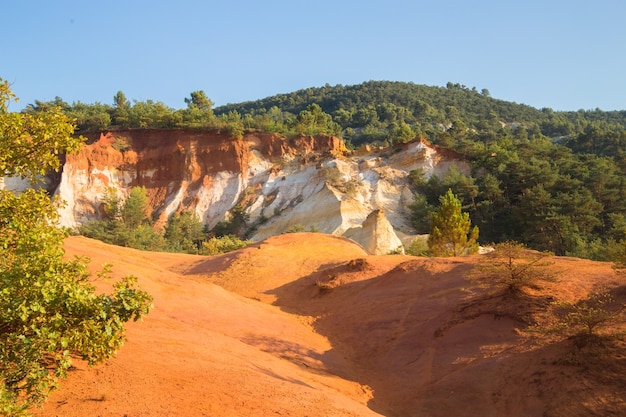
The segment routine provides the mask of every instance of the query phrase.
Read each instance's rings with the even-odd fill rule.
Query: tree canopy
[[[85,259],[66,260],[61,246],[67,232],[55,226],[59,215],[54,204],[44,190],[30,189],[20,194],[0,189],[0,414],[8,416],[28,415],[28,408],[43,401],[70,367],[73,357],[80,357],[93,364],[109,358],[120,348],[124,340],[124,322],[136,320],[148,312],[152,298],[136,286],[135,277],[127,277],[114,284],[111,294],[98,294],[91,283]],[[74,126],[60,108],[53,106],[39,112],[18,114],[8,112],[8,101],[15,98],[7,82],[0,79],[0,168],[3,176],[20,176],[35,181],[47,171],[59,168],[58,154],[77,150],[83,139],[72,136]],[[107,275],[107,268],[101,274]]]

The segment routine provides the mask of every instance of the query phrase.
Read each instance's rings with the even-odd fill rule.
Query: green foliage
[[[109,188],[103,199],[103,219],[83,224],[79,228],[79,233],[85,236],[103,241],[111,244],[143,250],[163,250],[166,245],[164,238],[152,228],[148,214],[148,201],[147,192],[144,187],[133,187],[129,195],[123,203],[118,197],[114,188]]]
[[[36,181],[50,170],[57,170],[60,166],[59,153],[73,152],[81,146],[83,140],[71,136],[74,130],[69,118],[63,113],[59,107],[53,107],[35,114],[25,113],[26,114],[11,113],[7,111],[7,102],[14,98],[7,82],[0,79],[0,134],[0,171],[6,175],[22,176],[32,181]]]
[[[133,248],[141,250],[160,251],[164,249],[165,243],[163,236],[159,232],[155,231],[150,224],[141,224],[133,228],[129,228],[122,223],[117,223],[113,232],[114,240],[112,243],[121,246]]]
[[[615,325],[623,320],[625,305],[617,300],[609,289],[601,288],[589,294],[587,298],[574,302],[555,302],[550,310],[545,314],[540,323],[529,327],[527,331],[564,338],[573,339],[576,350],[572,351],[562,360],[566,363],[571,364],[581,364],[585,363],[599,352],[597,348],[602,349],[605,341],[624,335],[615,330]]]
[[[626,143],[626,112],[605,112],[597,110],[570,112],[556,112],[550,109],[536,109],[529,106],[494,99],[483,89],[469,88],[461,84],[450,83],[445,87],[435,87],[401,82],[369,81],[358,85],[309,88],[260,100],[228,105],[212,109],[213,103],[202,90],[194,91],[185,100],[187,109],[175,110],[153,100],[129,102],[120,90],[114,97],[113,106],[99,103],[88,105],[81,103],[68,104],[58,97],[49,102],[35,101],[25,112],[37,112],[52,107],[59,107],[69,116],[75,119],[80,131],[101,130],[109,127],[162,128],[183,127],[224,129],[223,117],[236,113],[240,116],[244,130],[253,129],[290,135],[320,133],[338,135],[345,131],[352,144],[358,146],[364,143],[394,144],[409,140],[418,135],[440,145],[461,150],[469,141],[491,143],[506,133],[520,142],[539,136],[558,138],[577,152],[609,156],[615,155]],[[234,124],[228,127],[238,134],[239,125]]]
[[[203,112],[208,114],[206,115],[212,115],[212,108],[214,104],[208,97],[204,91],[199,90],[191,93],[189,98],[185,98],[185,102],[188,106],[189,109],[197,109]]]
[[[478,187],[475,183],[474,178],[463,173],[453,164],[442,178],[434,173],[428,180],[425,179],[424,174],[421,170],[412,171],[409,175],[409,181],[414,189],[425,196],[427,205],[436,205],[440,197],[450,190],[458,197],[465,209],[470,208],[478,195]]]
[[[213,237],[202,243],[202,254],[211,256],[220,254],[236,250],[247,246],[252,243],[249,241],[242,240],[235,236],[231,235],[225,235],[218,237]]]
[[[204,240],[203,225],[201,221],[194,215],[188,212],[174,214],[169,220],[165,228],[164,238],[166,242],[165,250],[175,252],[183,252],[193,254],[198,253],[201,246],[201,242]]]
[[[121,209],[120,215],[123,222],[129,229],[134,229],[148,221],[148,199],[145,187],[133,187],[130,192]]]
[[[589,155],[578,155],[561,145],[553,143],[545,138],[535,138],[523,143],[515,143],[509,138],[504,137],[481,150],[475,150],[473,156],[474,170],[477,174],[478,193],[474,200],[475,204],[468,207],[473,220],[480,225],[484,237],[495,242],[514,239],[536,249],[554,251],[557,255],[582,254],[593,245],[593,251],[585,257],[600,256],[609,252],[597,246],[624,239],[624,223],[622,214],[626,208],[625,200],[619,196],[626,196],[626,183],[623,176],[624,168],[614,159]]]
[[[333,135],[340,135],[341,131],[341,127],[332,120],[332,116],[323,112],[322,108],[317,104],[314,103],[309,105],[306,109],[301,111],[297,116],[295,129],[299,134],[312,135],[322,134]]]
[[[285,233],[297,233],[304,232],[305,230],[305,226],[302,224],[298,223],[291,226],[285,230]]]
[[[440,205],[433,214],[431,218],[431,226],[430,235],[428,239],[428,246],[431,253],[435,256],[461,256],[478,252],[478,243],[477,241],[479,232],[477,226],[471,227],[471,222],[468,213],[461,212],[461,201],[448,189],[447,193],[440,198]]]
[[[150,223],[148,215],[147,193],[144,187],[133,187],[128,197],[123,203],[118,199],[114,189],[109,189],[103,198],[104,212],[103,219],[83,224],[79,229],[80,234],[112,244],[143,250],[158,251],[180,252],[194,254],[208,254],[212,255],[240,248],[250,243],[235,236],[235,232],[243,234],[247,225],[249,216],[242,207],[235,207],[232,212],[230,220],[219,223],[211,233],[218,236],[207,240],[202,222],[194,215],[188,212],[177,213],[172,216],[167,223],[162,234],[155,230]]]
[[[119,151],[126,151],[130,149],[132,149],[132,139],[129,137],[125,137],[119,136],[117,137],[116,137],[112,144],[113,148]]]
[[[273,107],[297,115],[313,103],[319,105],[323,112],[330,114],[343,131],[350,129],[356,134],[350,138],[355,145],[368,142],[388,140],[390,144],[400,142],[412,137],[411,132],[421,131],[420,126],[447,125],[455,120],[462,120],[468,129],[480,129],[480,121],[488,119],[492,113],[501,119],[524,123],[548,117],[544,113],[527,106],[496,100],[475,90],[459,85],[451,88],[433,87],[400,82],[371,81],[356,85],[346,86],[338,85],[333,87],[328,85],[320,88],[309,88],[256,101],[229,105],[216,108],[216,114],[222,114],[234,110],[242,114],[258,114]],[[454,106],[455,112],[445,111]]]
[[[249,215],[242,206],[235,206],[231,211],[229,219],[219,222],[211,231],[215,236],[220,237],[230,235],[243,236],[249,220]]]
[[[129,112],[131,105],[122,91],[118,91],[114,97],[114,108],[110,111],[111,115],[112,124],[121,128],[128,128],[130,125]]]
[[[145,102],[136,102],[129,110],[129,122],[131,127],[148,128],[171,128],[179,126],[183,119],[181,114],[174,112],[171,108],[167,107],[164,103],[148,100]]]
[[[430,220],[436,208],[428,203],[426,196],[415,193],[413,202],[408,206],[411,211],[411,222],[416,231],[421,234],[429,233],[430,229]]]
[[[151,296],[137,288],[135,278],[128,277],[114,284],[111,294],[96,294],[83,259],[65,261],[62,243],[66,235],[62,229],[57,228],[58,212],[46,192],[31,189],[19,195],[0,189],[0,413],[9,416],[27,415],[28,408],[43,401],[70,367],[74,356],[78,356],[92,363],[100,362],[112,356],[121,346],[124,340],[124,322],[136,320],[149,311]],[[14,114],[7,111],[6,102],[14,96],[6,83],[0,79],[0,167],[4,175],[18,175],[33,179],[49,170],[59,168],[58,154],[75,150],[81,145],[82,139],[72,137],[73,127],[66,116],[55,106],[32,113]],[[101,276],[108,274],[106,268]]]
[[[616,301],[609,291],[605,289],[591,293],[587,299],[575,303],[569,302],[558,303],[556,313],[559,318],[557,328],[577,336],[588,337],[597,336],[600,329],[612,323],[616,323],[624,310],[624,305]]]
[[[430,256],[430,254],[428,246],[427,239],[422,238],[418,237],[413,240],[409,246],[404,248],[405,255],[418,256]]]
[[[483,256],[478,265],[473,268],[467,276],[470,281],[489,288],[501,289],[511,295],[518,295],[526,288],[538,288],[539,281],[555,281],[557,273],[549,267],[554,263],[547,260],[551,253],[540,252],[529,250],[522,244],[515,242],[505,242],[494,245],[493,251]]]
[[[240,114],[236,111],[232,111],[227,114],[221,115],[218,120],[220,124],[219,126],[226,129],[230,136],[234,139],[242,139],[245,131],[243,121]]]
[[[392,145],[400,143],[406,143],[411,141],[416,138],[416,134],[409,124],[407,124],[404,120],[399,123],[395,123],[390,126],[390,130],[389,141]]]
[[[114,187],[108,187],[103,199],[102,203],[102,207],[104,211],[104,220],[117,220],[120,216],[120,200]]]

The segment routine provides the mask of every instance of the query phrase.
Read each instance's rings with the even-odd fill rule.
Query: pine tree
[[[430,252],[435,256],[462,256],[468,254],[478,253],[478,245],[477,241],[479,232],[477,225],[472,228],[468,213],[463,213],[461,209],[461,201],[448,189],[447,193],[440,197],[440,205],[431,218],[431,224],[430,235],[428,239],[428,244]]]

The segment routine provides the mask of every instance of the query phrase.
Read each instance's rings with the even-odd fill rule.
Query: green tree
[[[114,284],[113,292],[109,294],[95,294],[84,259],[65,260],[62,243],[67,234],[57,226],[58,212],[46,192],[30,189],[20,195],[0,189],[0,414],[7,416],[25,416],[30,407],[42,402],[70,367],[74,356],[78,356],[93,364],[111,357],[121,346],[124,340],[124,323],[132,319],[136,320],[148,312],[152,297],[138,288],[133,277],[127,277]],[[35,180],[49,170],[60,168],[57,154],[74,151],[82,144],[82,139],[72,136],[74,127],[59,108],[53,107],[40,112],[16,114],[8,112],[7,102],[14,98],[7,82],[0,79],[0,170],[2,175],[19,176]]]
[[[477,241],[479,232],[477,225],[472,228],[468,213],[463,213],[461,207],[461,202],[449,189],[447,193],[440,198],[440,205],[431,217],[431,224],[430,235],[428,239],[428,246],[431,253],[435,256],[461,256],[478,252],[478,245]]]
[[[148,128],[171,128],[175,127],[183,122],[183,118],[179,113],[175,113],[162,102],[155,102],[151,100],[147,100],[146,102],[136,102],[129,110],[129,123],[131,127]]]
[[[311,135],[320,134],[339,135],[341,132],[341,128],[337,123],[333,122],[332,117],[330,114],[325,113],[319,105],[314,103],[310,105],[304,110],[299,113],[297,117],[296,127],[296,131],[301,134]]]
[[[391,129],[389,141],[393,144],[402,143],[406,143],[416,138],[416,134],[410,126],[403,121],[398,124],[394,124]]]
[[[126,226],[131,229],[135,229],[148,220],[148,199],[145,187],[133,187],[128,197],[123,204],[121,211],[121,218]]]
[[[219,116],[220,121],[223,126],[227,131],[230,136],[234,139],[241,140],[244,136],[245,130],[243,121],[240,114],[236,111],[232,111],[227,114]]]
[[[411,221],[414,228],[416,229],[417,233],[428,233],[430,229],[430,221],[434,210],[433,206],[429,204],[425,196],[416,192],[413,202],[408,206],[411,211]]]
[[[214,104],[208,97],[204,91],[200,90],[190,93],[190,98],[183,99],[190,109],[195,108],[207,113],[212,112],[212,108]]]
[[[214,104],[202,90],[200,90],[191,92],[189,98],[185,98],[184,100],[188,108],[182,111],[183,125],[195,127],[210,127],[215,121],[215,116],[212,108]]]
[[[107,189],[102,201],[103,219],[106,221],[113,221],[119,219],[120,213],[120,201],[115,187],[110,186]]]
[[[174,214],[169,220],[165,228],[164,237],[166,241],[166,250],[175,252],[198,253],[199,249],[199,243],[204,240],[203,227],[202,223],[198,217],[188,212]]]
[[[210,231],[217,237],[221,237],[229,235],[232,235],[240,237],[244,235],[250,215],[245,211],[245,207],[238,205],[233,208],[228,219],[220,222]]]
[[[114,97],[114,108],[112,112],[112,121],[114,125],[125,128],[129,126],[130,121],[129,117],[129,113],[131,105],[122,91],[118,91]]]

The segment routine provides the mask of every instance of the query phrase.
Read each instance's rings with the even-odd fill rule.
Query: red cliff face
[[[61,196],[78,210],[77,222],[97,216],[99,200],[109,186],[124,190],[136,186],[146,186],[153,211],[153,215],[161,220],[172,212],[184,208],[194,207],[200,189],[210,193],[215,180],[226,173],[239,179],[236,190],[230,190],[230,199],[247,185],[246,178],[271,168],[272,163],[300,158],[305,161],[315,155],[332,154],[345,151],[344,143],[340,138],[323,136],[317,137],[302,136],[290,139],[267,133],[248,133],[240,140],[233,139],[225,133],[194,130],[130,130],[114,131],[103,134],[94,142],[83,147],[79,153],[67,156],[60,191],[73,189]],[[170,206],[175,200],[177,207]]]
[[[347,149],[340,138],[325,136],[304,136],[288,139],[274,134],[262,133],[247,133],[242,140],[233,139],[226,134],[217,132],[172,129],[170,130],[126,130],[103,133],[94,143],[84,146],[79,153],[68,156],[66,163],[80,169],[92,170],[97,169],[102,170],[112,167],[123,168],[127,171],[135,171],[136,175],[132,185],[154,185],[160,181],[197,180],[204,175],[210,175],[223,171],[237,172],[247,175],[247,170],[251,160],[251,154],[254,150],[267,160],[316,154],[343,152]],[[154,172],[147,176],[147,172]]]

